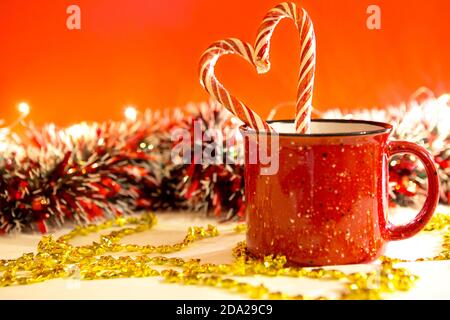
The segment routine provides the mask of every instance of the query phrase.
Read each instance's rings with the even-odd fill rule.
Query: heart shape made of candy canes
[[[273,131],[269,124],[265,121],[255,112],[234,96],[220,83],[215,75],[215,67],[220,57],[230,54],[237,55],[243,58],[253,65],[259,74],[265,73],[270,70],[270,62],[269,58],[270,42],[273,32],[280,21],[285,18],[291,19],[295,24],[300,35],[300,53],[301,59],[297,93],[295,121],[295,128],[297,133],[309,133],[315,68],[315,36],[312,21],[304,9],[299,10],[295,3],[287,2],[278,5],[270,10],[264,18],[258,30],[255,46],[236,38],[231,38],[218,41],[209,46],[200,59],[199,75],[201,84],[213,99],[218,101],[247,125],[256,131]]]

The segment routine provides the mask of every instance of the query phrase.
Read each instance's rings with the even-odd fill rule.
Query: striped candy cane
[[[256,113],[235,97],[228,92],[215,76],[215,66],[219,58],[224,55],[231,54],[239,55],[253,65],[255,65],[253,60],[254,54],[253,47],[249,44],[238,39],[230,38],[213,43],[203,54],[200,60],[200,83],[211,96],[219,102],[240,119],[247,125],[257,131],[272,131],[272,128]]]
[[[254,62],[259,73],[265,73],[269,71],[270,67],[269,55],[270,45],[270,41],[274,30],[280,21],[285,18],[293,20],[300,34],[301,48],[300,54],[301,56],[301,62],[297,93],[295,127],[297,133],[310,133],[310,121],[312,106],[312,101],[314,78],[316,53],[315,42],[315,36],[312,22],[306,11],[302,8],[300,12],[295,4],[290,2],[286,2],[278,5],[272,9],[267,13],[260,26],[255,44],[254,57]]]

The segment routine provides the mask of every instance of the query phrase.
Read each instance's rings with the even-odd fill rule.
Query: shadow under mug
[[[304,266],[316,266],[359,263],[374,260],[383,253],[384,246],[388,241],[409,238],[423,229],[434,213],[439,197],[439,183],[435,165],[429,153],[423,148],[413,143],[402,141],[387,141],[393,126],[385,123],[351,120],[322,120],[312,120],[311,128],[312,133],[307,135],[294,133],[294,121],[272,121],[271,125],[277,133],[257,132],[245,126],[241,127],[245,146],[245,186],[247,233],[247,247],[250,254],[257,257],[269,255],[285,255],[289,263]],[[428,177],[428,193],[422,209],[412,221],[404,225],[392,225],[387,221],[388,199],[388,162],[390,157],[399,153],[411,153],[423,163]],[[271,161],[278,161],[277,165],[263,163],[260,158],[262,154],[270,155]],[[268,172],[267,166],[277,169]]]

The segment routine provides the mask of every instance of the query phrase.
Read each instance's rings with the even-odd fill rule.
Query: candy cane
[[[267,13],[260,26],[255,44],[254,58],[254,62],[259,73],[265,73],[269,71],[270,67],[269,55],[270,45],[270,41],[274,30],[280,21],[286,17],[293,20],[300,34],[301,48],[300,54],[301,58],[301,62],[297,93],[295,127],[297,133],[310,133],[310,124],[315,66],[316,51],[315,44],[315,36],[312,22],[306,11],[303,8],[300,13],[295,4],[290,2],[286,2],[278,5],[272,9]]]
[[[240,119],[247,125],[257,131],[274,131],[260,116],[235,97],[229,93],[217,79],[215,75],[215,66],[219,58],[224,55],[231,54],[235,54],[240,56],[255,66],[253,59],[254,55],[253,47],[249,44],[238,39],[230,38],[213,43],[203,54],[200,60],[200,83],[211,96],[219,102]]]

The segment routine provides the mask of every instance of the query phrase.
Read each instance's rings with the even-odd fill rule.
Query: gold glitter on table
[[[277,291],[272,292],[264,285],[255,285],[238,279],[242,277],[254,276],[273,277],[305,277],[313,279],[338,281],[344,285],[338,299],[382,299],[386,293],[410,290],[418,277],[405,269],[395,265],[401,262],[409,262],[409,260],[381,257],[379,266],[373,271],[348,273],[327,268],[300,268],[286,266],[286,258],[269,256],[260,261],[247,256],[244,242],[239,242],[233,250],[234,262],[227,264],[204,263],[199,259],[186,259],[178,257],[167,257],[168,254],[178,252],[186,248],[194,242],[220,235],[217,227],[210,225],[203,227],[189,227],[185,238],[176,244],[148,245],[125,244],[120,242],[124,237],[150,230],[157,224],[157,217],[150,212],[137,217],[120,218],[102,223],[76,227],[68,233],[57,238],[50,236],[43,236],[37,247],[37,253],[26,253],[16,259],[0,260],[0,286],[4,287],[9,286],[26,285],[54,279],[69,279],[78,273],[81,280],[124,278],[158,277],[168,283],[173,283],[218,288],[257,299],[328,299],[328,296],[309,296],[301,294],[295,295]],[[450,260],[450,216],[443,214],[436,214],[424,232],[441,231],[443,239],[441,250],[435,257],[417,259],[416,261]],[[99,233],[112,227],[114,230],[88,245],[76,246],[70,243],[74,238]],[[245,232],[245,225],[241,224],[235,227],[233,232]],[[118,257],[112,255],[117,253],[126,254]]]

